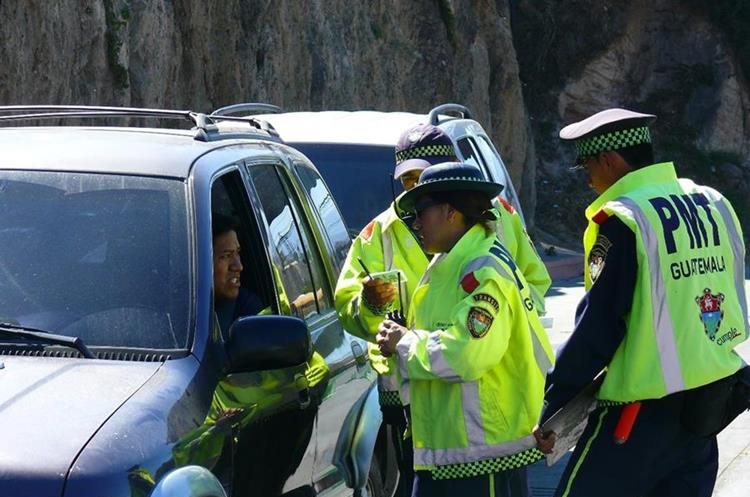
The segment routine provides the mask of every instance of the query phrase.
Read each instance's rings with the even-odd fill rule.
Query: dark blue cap
[[[422,170],[431,165],[457,160],[454,147],[451,138],[439,128],[430,124],[418,124],[406,130],[400,137],[395,147],[396,165],[394,175],[396,179],[406,172],[412,170]]]

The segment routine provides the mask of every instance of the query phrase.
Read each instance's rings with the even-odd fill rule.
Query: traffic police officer
[[[747,338],[747,314],[744,283],[744,244],[740,225],[731,204],[716,190],[677,178],[673,162],[654,163],[649,124],[656,116],[619,109],[609,109],[561,129],[560,138],[576,142],[579,165],[588,172],[589,184],[600,195],[586,210],[588,225],[584,235],[586,294],[577,310],[575,331],[560,353],[548,383],[546,418],[562,406],[606,367],[606,376],[598,392],[599,406],[592,413],[557,489],[556,496],[711,496],[718,468],[716,433],[734,417],[726,412],[744,363],[733,349]],[[619,446],[612,435],[622,414],[640,406],[627,442]]]
[[[400,487],[404,496],[410,494],[412,478],[411,442],[403,440],[407,425],[403,406],[399,394],[399,381],[393,359],[385,358],[374,343],[379,324],[383,321],[388,307],[396,303],[403,306],[401,313],[406,314],[410,306],[410,297],[428,264],[428,258],[410,230],[398,214],[394,203],[367,224],[353,242],[338,280],[335,293],[335,306],[346,330],[370,342],[368,349],[371,365],[378,374],[379,399],[385,423],[392,428],[392,437],[396,445],[400,474]],[[421,124],[404,131],[396,146],[396,166],[394,177],[401,182],[406,192],[414,187],[422,170],[430,165],[454,159],[454,149],[450,138],[438,128],[431,125]],[[402,287],[398,289],[381,279],[367,277],[367,273],[396,270],[400,270]]]
[[[424,169],[416,187],[403,195],[398,202],[398,208],[416,213],[415,229],[426,252],[435,255],[413,294],[408,319],[410,330],[390,319],[382,322],[377,340],[384,354],[395,354],[411,407],[415,476],[413,496],[484,495],[529,495],[524,467],[542,457],[531,433],[541,411],[545,376],[553,358],[553,353],[534,306],[529,286],[507,249],[499,242],[492,228],[491,198],[500,192],[502,185],[485,181],[476,166],[459,163],[445,163]]]

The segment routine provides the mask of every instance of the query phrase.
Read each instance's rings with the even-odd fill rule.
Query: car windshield
[[[181,181],[156,178],[59,172],[0,171],[0,322],[46,330],[52,333],[79,337],[89,346],[169,349],[184,348],[187,341],[187,319],[190,301],[189,268],[185,187]]]
[[[316,166],[329,186],[350,230],[356,234],[372,219],[388,207],[392,201],[394,188],[397,196],[403,191],[400,182],[392,182],[391,177],[395,167],[394,146],[344,144],[292,143],[291,145],[306,155]]]

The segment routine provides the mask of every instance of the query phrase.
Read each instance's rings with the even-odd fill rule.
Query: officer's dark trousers
[[[680,393],[657,400],[644,401],[628,441],[621,445],[615,445],[613,438],[613,433],[622,410],[622,406],[600,407],[593,412],[560,481],[555,497],[711,497],[718,469],[718,451],[716,437],[698,437],[685,430],[680,421],[684,400]]]
[[[432,473],[428,471],[416,471],[414,481],[412,497],[530,497],[530,492],[527,480],[526,467],[523,468],[486,475],[464,478],[437,480],[432,478]]]

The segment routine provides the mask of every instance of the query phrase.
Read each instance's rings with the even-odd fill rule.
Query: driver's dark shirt
[[[226,299],[217,301],[215,305],[215,309],[222,332],[225,336],[234,320],[242,316],[251,315],[256,315],[263,309],[263,305],[259,297],[254,293],[241,287],[237,299],[231,300]]]

